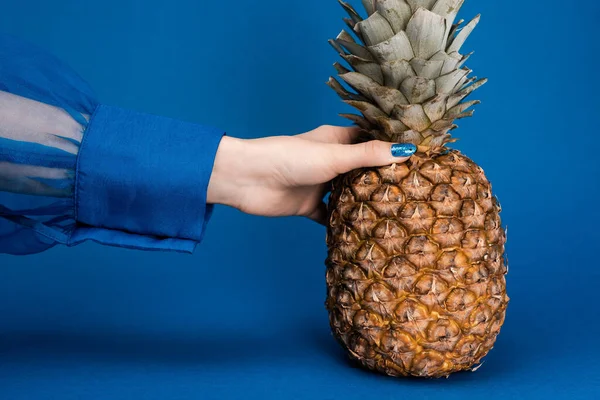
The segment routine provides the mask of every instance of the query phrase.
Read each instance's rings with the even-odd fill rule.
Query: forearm
[[[68,67],[41,49],[18,40],[0,35],[0,59],[3,65],[0,80],[0,253],[29,254],[43,251],[57,244],[74,245],[87,240],[120,247],[191,252],[202,237],[212,209],[206,198],[208,184],[222,131],[203,126],[102,105],[95,97],[88,85]]]

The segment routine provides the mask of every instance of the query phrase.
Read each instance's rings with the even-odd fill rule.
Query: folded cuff
[[[212,210],[211,206],[206,204],[206,194],[217,150],[224,133],[217,129],[157,116],[140,113],[111,106],[102,105],[97,108],[90,121],[79,152],[76,175],[75,199],[77,227],[72,234],[69,245],[88,240],[93,240],[108,245],[138,249],[192,252],[196,244],[201,241]]]

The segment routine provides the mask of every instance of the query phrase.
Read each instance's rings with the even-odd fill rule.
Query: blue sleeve
[[[217,129],[122,109],[99,103],[90,87],[76,74],[58,60],[39,49],[7,36],[0,36],[0,253],[17,254],[31,254],[43,251],[57,244],[72,246],[90,240],[109,245],[135,249],[189,252],[201,241],[212,210],[206,202],[206,193],[217,149],[224,133]]]

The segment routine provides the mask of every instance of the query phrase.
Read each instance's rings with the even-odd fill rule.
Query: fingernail
[[[411,156],[417,151],[417,147],[413,144],[409,143],[404,143],[402,144],[393,144],[391,148],[391,152],[394,157],[407,157]]]

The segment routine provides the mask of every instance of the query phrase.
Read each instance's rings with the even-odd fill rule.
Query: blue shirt
[[[224,133],[218,129],[128,110],[100,103],[88,84],[69,68],[54,57],[33,46],[7,36],[0,36],[0,252],[19,255],[41,252],[57,244],[71,246],[89,240],[108,245],[137,249],[191,252],[202,239],[212,207],[206,203],[206,193],[217,149]]]

